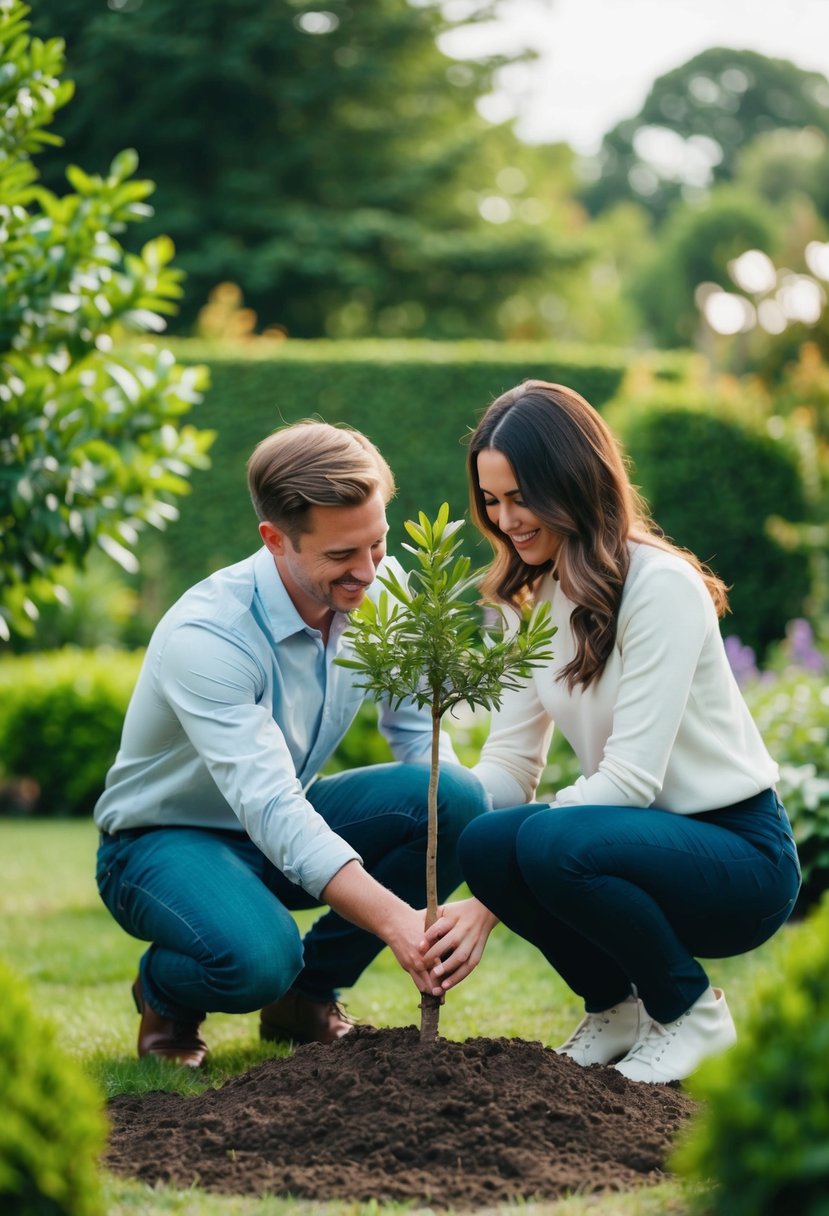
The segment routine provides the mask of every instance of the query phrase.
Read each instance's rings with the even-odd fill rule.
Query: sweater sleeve
[[[652,569],[641,574],[620,614],[617,641],[622,660],[622,672],[612,718],[612,729],[596,772],[559,791],[553,805],[593,804],[651,806],[661,790],[674,743],[685,712],[703,645],[710,631],[717,628],[716,615],[707,588],[691,566],[686,570],[674,566]]]
[[[504,695],[501,708],[493,713],[490,732],[477,765],[473,769],[490,796],[494,807],[516,806],[532,801],[547,759],[554,723],[539,699],[534,678],[520,689],[507,691]]]

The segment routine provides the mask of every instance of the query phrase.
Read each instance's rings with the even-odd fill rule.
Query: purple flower
[[[738,684],[742,685],[759,677],[759,671],[757,666],[755,652],[751,647],[743,644],[738,636],[730,635],[724,639],[726,654],[732,671]]]
[[[829,665],[826,658],[816,647],[812,628],[809,622],[802,618],[797,618],[788,623],[787,630],[788,655],[790,664],[811,673],[818,674],[825,671]]]

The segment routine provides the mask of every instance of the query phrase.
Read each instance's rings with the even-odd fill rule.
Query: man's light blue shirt
[[[174,825],[242,830],[289,879],[317,897],[341,866],[360,856],[328,827],[303,794],[342,740],[366,694],[354,685],[354,673],[332,661],[348,651],[342,639],[348,617],[335,613],[326,646],[320,633],[303,622],[283,585],[271,554],[264,547],[254,555],[209,577],[186,592],[162,619],[154,632],[126,715],[120,748],[95,811],[95,821],[103,831]],[[429,762],[431,741],[431,715],[408,704],[397,709],[380,708],[380,727],[397,761]],[[446,735],[441,740],[442,760],[456,760]],[[375,581],[368,593],[374,597],[381,589]]]

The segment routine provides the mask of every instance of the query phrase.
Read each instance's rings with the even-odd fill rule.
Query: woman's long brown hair
[[[701,574],[719,615],[728,610],[726,585],[693,554],[672,544],[662,535],[630,480],[620,445],[600,415],[574,389],[530,379],[494,400],[471,435],[468,464],[473,521],[493,545],[494,559],[481,588],[484,596],[519,605],[531,599],[534,586],[552,568],[565,595],[576,605],[571,618],[577,653],[560,674],[571,691],[577,683],[587,687],[601,675],[615,641],[619,605],[630,562],[629,540],[646,543],[681,557]],[[554,561],[540,566],[528,566],[497,526],[489,520],[476,473],[479,452],[494,448],[509,460],[526,507],[562,540]]]

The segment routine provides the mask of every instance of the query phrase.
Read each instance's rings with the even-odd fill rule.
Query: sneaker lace
[[[583,1041],[589,1044],[601,1031],[602,1027],[610,1024],[610,1018],[602,1013],[587,1013],[560,1050],[574,1046]]]
[[[664,1024],[651,1019],[641,1037],[631,1050],[628,1056],[636,1056],[638,1060],[649,1063],[659,1060],[676,1034],[684,1019],[684,1014],[673,1022]]]

